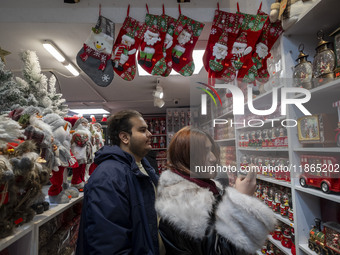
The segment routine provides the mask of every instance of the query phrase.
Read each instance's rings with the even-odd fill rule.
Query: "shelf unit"
[[[282,68],[280,75],[281,85],[276,86],[279,94],[282,87],[293,87],[293,67],[297,64],[295,60],[299,54],[298,49],[299,43],[304,43],[304,52],[309,55],[309,61],[312,61],[318,41],[316,34],[318,30],[323,29],[326,41],[333,41],[327,36],[339,26],[338,20],[339,12],[335,6],[339,5],[338,0],[312,0],[314,5],[300,15],[298,22],[284,32],[272,49],[277,50]],[[325,194],[319,189],[309,187],[305,188],[299,185],[299,173],[291,173],[291,183],[274,179],[263,175],[258,175],[256,179],[291,189],[292,201],[294,212],[294,223],[278,214],[276,216],[278,220],[294,228],[296,249],[297,255],[316,254],[308,248],[309,231],[314,222],[314,218],[321,218],[323,222],[328,221],[336,221],[333,216],[327,216],[323,207],[325,203],[333,203],[340,212],[340,193],[334,194]],[[265,119],[260,116],[255,116],[263,122],[262,127],[245,127],[240,124],[235,126],[235,139],[226,139],[214,140],[220,145],[235,145],[237,166],[239,170],[243,154],[248,155],[252,154],[256,157],[287,157],[290,165],[299,166],[301,154],[322,155],[335,155],[340,157],[340,147],[305,147],[298,142],[297,127],[287,127],[288,147],[265,148],[253,147],[240,147],[240,138],[243,133],[255,130],[267,129],[274,124],[271,119],[275,119],[275,126],[285,119],[291,119],[296,120],[304,115],[295,105],[286,105],[286,116],[278,116]],[[340,79],[336,79],[329,82],[310,89],[311,100],[303,105],[313,114],[326,113],[336,114],[337,109],[332,107],[333,102],[340,100]],[[204,130],[209,132],[214,137],[215,129],[211,127],[214,119],[220,119],[233,118],[235,123],[240,122],[240,115],[232,116],[232,110],[227,104],[224,114],[220,114],[221,109],[217,109],[208,97],[208,110],[210,110],[210,119],[204,118]],[[269,109],[260,107],[272,102],[272,92],[268,91],[252,99],[254,107],[258,109]],[[276,245],[284,254],[291,254],[290,249],[285,248],[270,236],[269,241]],[[302,95],[291,95],[291,98],[299,99]],[[274,1],[267,0],[267,7]],[[247,102],[244,109],[247,115]],[[263,254],[258,250],[256,254]],[[280,95],[277,99],[280,103]]]
[[[43,213],[35,216],[32,221],[25,224],[15,229],[13,234],[7,237],[0,240],[0,252],[7,248],[10,254],[16,254],[21,255],[25,254],[30,255],[35,255],[39,253],[39,228],[44,224],[48,222],[53,219],[66,210],[72,207],[83,200],[83,193],[80,194],[78,198],[72,198],[70,202],[66,204],[50,204],[50,209]],[[46,201],[48,201],[48,196],[46,196]],[[48,187],[44,187],[44,189],[48,189]]]

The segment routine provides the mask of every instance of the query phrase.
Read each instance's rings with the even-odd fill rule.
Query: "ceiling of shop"
[[[160,109],[153,106],[152,92],[156,85],[157,77],[136,76],[132,82],[127,82],[116,75],[110,86],[103,88],[98,86],[90,80],[85,73],[81,73],[79,77],[74,77],[42,47],[42,41],[46,39],[53,41],[63,52],[72,63],[76,65],[75,57],[90,33],[91,27],[96,23],[99,11],[98,5],[101,4],[101,14],[115,22],[115,32],[117,36],[125,17],[128,3],[131,5],[130,16],[138,20],[143,21],[146,11],[145,2],[138,0],[121,1],[115,0],[81,0],[76,4],[66,4],[61,0],[20,0],[16,1],[10,0],[2,0],[0,11],[0,47],[12,53],[6,57],[6,66],[17,76],[21,76],[22,63],[19,56],[21,50],[31,50],[36,51],[43,71],[49,77],[52,71],[57,77],[57,88],[64,96],[70,108],[103,108],[113,113],[118,110],[130,108],[136,109],[144,114],[163,113],[167,107],[175,107],[190,106],[190,88],[195,88],[198,81],[207,82],[207,74],[203,68],[199,74],[191,77],[184,77],[177,75],[159,79],[164,91],[165,106]],[[214,12],[217,6],[217,1],[191,0],[191,3],[181,3],[182,14],[206,24],[195,49],[205,49],[209,35]],[[239,0],[242,11],[255,13],[261,1],[245,1]],[[165,1],[165,13],[174,17],[178,17],[178,6],[176,1]],[[162,2],[155,0],[148,0],[149,13],[160,14],[162,9]],[[236,12],[236,0],[220,2],[220,8],[227,11]],[[268,11],[268,5],[264,2],[262,10]],[[196,89],[192,89],[191,93],[201,93]],[[178,99],[178,104],[174,104],[174,99]],[[200,103],[191,101],[191,105]]]

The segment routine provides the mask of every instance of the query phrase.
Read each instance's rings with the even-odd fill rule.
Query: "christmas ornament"
[[[114,39],[114,23],[110,20],[100,15],[97,21],[96,26],[92,28],[92,30],[83,47],[78,53],[76,58],[78,66],[98,85],[104,87],[108,86],[111,82],[114,76],[111,59],[112,50]]]
[[[300,44],[299,49],[300,53],[297,59],[298,64],[294,67],[293,80],[294,78],[294,86],[298,87],[302,87],[308,89],[312,89],[312,66],[311,62],[307,60],[308,55],[304,54],[303,52],[304,48],[304,44]]]
[[[112,63],[115,73],[125,80],[129,81],[133,80],[136,74],[136,57],[135,59],[136,52],[141,42],[143,34],[145,30],[145,24],[137,21],[129,16],[129,12],[130,6],[128,6],[127,15],[116,39],[115,43],[113,47]]]
[[[195,67],[193,60],[192,55],[193,50],[202,31],[204,27],[204,24],[194,20],[188,17],[181,14],[180,8],[179,7],[180,15],[176,24],[173,39],[175,47],[172,49],[172,53],[173,69],[177,72],[184,76],[190,76],[193,74]]]

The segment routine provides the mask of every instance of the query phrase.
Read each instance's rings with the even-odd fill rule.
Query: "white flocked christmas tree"
[[[25,88],[21,85],[23,84],[18,84],[13,77],[12,71],[6,70],[5,64],[4,64],[0,58],[0,106],[1,104],[0,110],[0,114],[3,114],[8,112],[14,109],[19,106],[26,106],[28,105],[28,101],[26,97],[25,96]]]
[[[10,111],[19,107],[32,106],[40,107],[43,112],[53,112],[63,117],[68,113],[68,106],[65,104],[66,100],[62,98],[62,94],[57,93],[55,85],[56,83],[56,78],[53,74],[49,79],[42,73],[38,57],[34,51],[27,50],[20,53],[20,56],[23,62],[23,78],[17,77],[14,79],[12,74],[8,69],[7,71],[4,64],[0,59],[0,114],[7,113]]]

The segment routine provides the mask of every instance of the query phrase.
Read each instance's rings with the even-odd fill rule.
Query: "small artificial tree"
[[[28,98],[25,97],[25,92],[29,89],[23,84],[18,84],[15,80],[11,71],[5,69],[5,65],[0,58],[0,106],[1,104],[0,110],[0,114],[8,113],[10,111],[20,106],[28,106]]]
[[[61,116],[63,117],[67,114],[68,110],[68,105],[64,103],[67,101],[63,98],[61,97],[64,96],[60,93],[57,93],[55,83],[56,85],[56,77],[53,75],[52,75],[49,80],[49,91],[48,96],[50,99],[52,103],[51,107],[54,113],[56,113]]]

